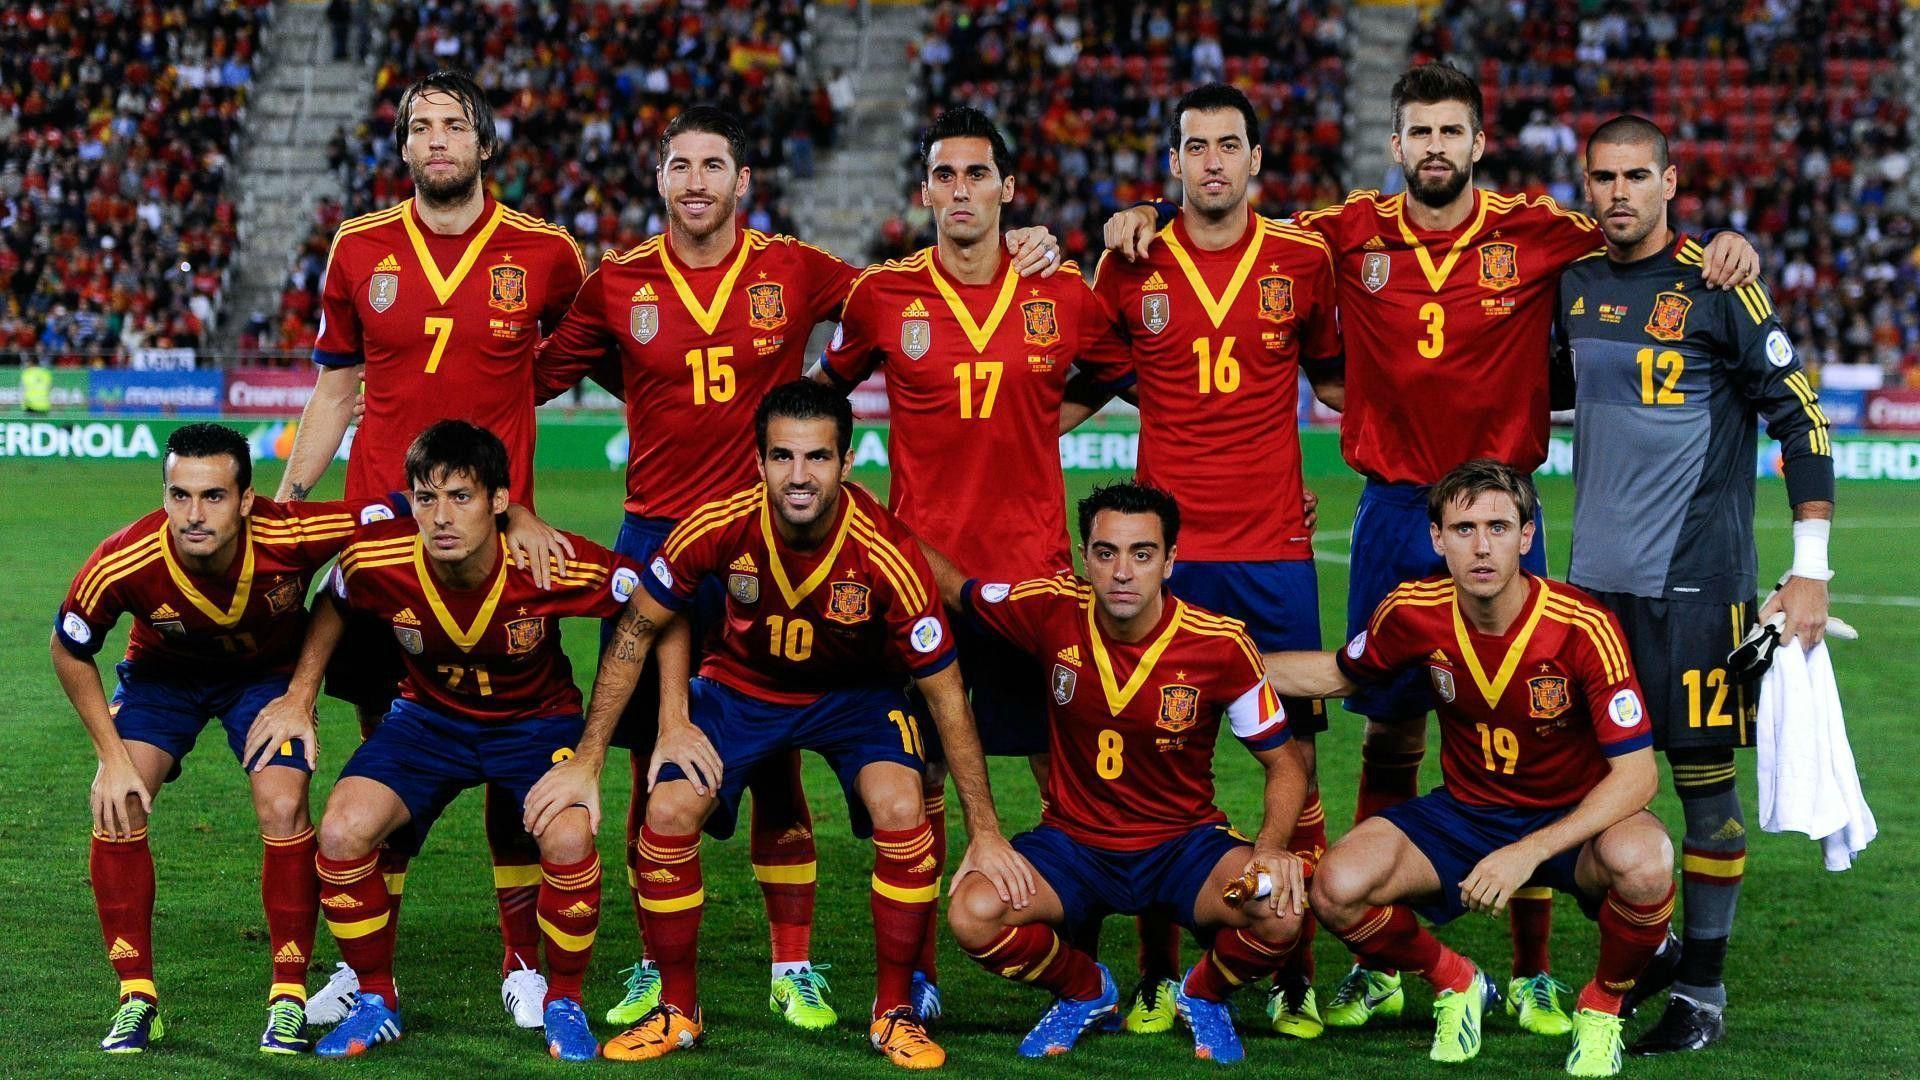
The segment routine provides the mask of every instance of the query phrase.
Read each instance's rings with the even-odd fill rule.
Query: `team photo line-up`
[[[1684,236],[1667,219],[1679,180],[1660,127],[1633,115],[1603,123],[1586,144],[1587,215],[1471,183],[1486,142],[1478,85],[1448,64],[1422,64],[1393,86],[1391,148],[1407,187],[1277,219],[1255,213],[1262,124],[1240,90],[1207,84],[1170,106],[1166,165],[1183,198],[1116,213],[1090,280],[1044,228],[1002,230],[1017,184],[1002,134],[976,109],[947,109],[918,144],[935,246],[862,271],[805,242],[736,224],[752,176],[742,122],[718,106],[688,106],[663,129],[656,178],[668,229],[588,271],[566,229],[498,204],[482,180],[499,146],[486,97],[465,74],[438,71],[405,91],[394,133],[414,197],[340,225],[327,258],[313,392],[273,499],[254,492],[247,439],[216,423],[183,426],[165,447],[163,505],[110,536],[84,561],[55,617],[51,662],[97,753],[89,876],[120,999],[101,1049],[138,1054],[165,1035],[152,948],[154,798],[216,715],[254,797],[272,972],[261,1052],[353,1057],[404,1034],[393,961],[409,861],[457,794],[482,786],[502,940],[501,1002],[556,1058],[643,1060],[692,1049],[707,1037],[698,991],[703,836],[731,837],[748,791],[747,852],[766,904],[772,1012],[806,1030],[838,1023],[827,982],[809,956],[817,862],[798,752],[819,753],[839,780],[856,837],[872,839],[873,1049],[903,1068],[940,1067],[939,896],[956,945],[988,971],[1051,995],[1019,1054],[1064,1055],[1088,1032],[1189,1030],[1198,1058],[1241,1060],[1230,996],[1256,983],[1272,1030],[1302,1040],[1402,1014],[1408,974],[1432,984],[1435,1061],[1469,1061],[1497,1004],[1527,1032],[1556,1039],[1574,1076],[1619,1073],[1635,1006],[1668,991],[1633,1054],[1699,1051],[1723,1037],[1728,996],[1721,977],[1746,858],[1735,749],[1751,744],[1756,688],[1728,655],[1759,622],[1810,648],[1826,629],[1833,483],[1828,424],[1741,235]],[[630,437],[624,520],[610,549],[536,516],[534,408],[591,378],[624,401]],[[1324,651],[1297,414],[1300,378],[1340,416],[1342,455],[1366,481],[1354,518],[1346,628],[1338,650]],[[623,851],[643,948],[595,1035],[582,992],[606,892],[598,847],[602,773],[613,746],[627,749],[633,789]],[[1093,490],[1071,524],[1056,440],[1118,395],[1140,410],[1138,477]],[[1545,461],[1551,408],[1575,409],[1573,546],[1564,581],[1546,575],[1544,516],[1530,475]],[[1333,697],[1366,722],[1354,827],[1330,845],[1315,750]],[[1760,424],[1779,445],[1794,537],[1793,565],[1761,606],[1753,529]],[[890,400],[890,486],[884,502],[852,482],[850,390],[878,371]],[[1571,893],[1600,930],[1597,968],[1576,993],[1548,972],[1553,889]],[[1213,751],[1224,728],[1265,774],[1258,832],[1235,832],[1213,798]],[[322,692],[354,704],[362,733],[318,814],[308,804]],[[1429,931],[1470,910],[1511,920],[1511,976],[1497,980]],[[1026,757],[1042,797],[1039,825],[1010,837],[989,785],[986,756]],[[599,620],[600,664],[583,699],[559,636],[565,617]],[[1101,921],[1136,916],[1139,969],[1120,980],[1095,958]],[[1650,811],[1659,753],[1667,755],[1685,819],[1681,855]],[[1322,927],[1355,957],[1322,1003],[1310,945]],[[109,699],[95,657],[122,613],[133,624]],[[311,996],[307,977],[322,915],[344,960]],[[308,500],[358,417],[341,501]],[[1417,793],[1429,711],[1439,714],[1441,787]],[[966,847],[948,852],[948,781],[958,796]],[[807,356],[810,332],[838,323],[824,354]],[[1183,929],[1205,950],[1183,966]]]

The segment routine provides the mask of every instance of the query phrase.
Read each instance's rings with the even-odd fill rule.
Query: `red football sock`
[[[1467,989],[1475,969],[1473,963],[1445,946],[1421,926],[1411,910],[1403,905],[1392,905],[1384,908],[1370,908],[1353,924],[1344,928],[1327,927],[1349,948],[1364,967],[1379,971],[1405,971],[1424,976],[1438,991]]]
[[[263,848],[261,890],[272,957],[273,977],[268,1002],[284,997],[301,1002],[307,1000],[306,976],[315,941],[319,904],[319,884],[315,867],[317,848],[314,829],[310,826],[289,838],[262,836]]]
[[[389,919],[385,933],[391,939],[397,940],[397,932],[404,896],[406,879],[412,855],[398,853],[390,848],[383,847],[378,853],[380,873],[386,885],[389,899]]]
[[[1599,912],[1600,947],[1595,976],[1580,993],[1577,1006],[1614,1014],[1619,1013],[1624,995],[1630,990],[1667,935],[1673,907],[1674,891],[1670,886],[1663,900],[1647,905],[1631,905],[1610,888]]]
[[[1288,842],[1289,850],[1302,859],[1309,875],[1326,849],[1327,841],[1324,809],[1318,794],[1314,792],[1303,809]],[[1318,923],[1310,916],[1304,920],[1296,945],[1283,958],[1277,972],[1311,982],[1316,975],[1312,946]]]
[[[1180,928],[1173,923],[1169,913],[1157,911],[1135,917],[1138,937],[1137,964],[1140,976],[1154,980],[1179,978],[1182,971]]]
[[[1006,928],[992,944],[977,952],[969,951],[968,955],[989,971],[1004,978],[1037,986],[1061,997],[1082,1001],[1094,999],[1101,993],[1100,971],[1091,957],[1066,943],[1050,926],[1042,923]]]
[[[1387,808],[1415,797],[1418,790],[1418,776],[1424,750],[1403,751],[1363,748],[1361,776],[1354,820],[1357,824]]]
[[[90,882],[109,960],[118,977],[120,998],[135,995],[158,1001],[153,976],[151,933],[155,891],[155,871],[145,826],[141,826],[130,839],[114,840],[95,832],[92,837],[89,862]]]
[[[636,867],[645,922],[644,931],[650,954],[662,974],[662,1002],[675,1007],[689,1017],[697,1016],[697,946],[705,898],[699,853],[699,834],[662,835],[643,825]]]
[[[585,859],[568,865],[543,861],[536,918],[544,941],[548,972],[548,989],[542,1005],[567,997],[583,1005],[582,984],[591,956],[600,916],[601,890],[601,864],[597,851]]]
[[[541,931],[537,921],[537,906],[542,878],[538,845],[523,827],[521,802],[505,789],[489,784],[485,789],[485,826],[492,862],[500,931],[503,944],[502,977],[523,967],[538,971]]]
[[[648,755],[636,752],[629,755],[632,784],[631,796],[626,820],[625,855],[627,882],[636,924],[640,938],[640,951],[642,959],[650,959],[645,934],[645,916],[639,884],[638,868],[640,837],[647,803],[646,772],[648,765]]]
[[[1549,947],[1551,934],[1553,890],[1544,886],[1517,890],[1509,900],[1509,922],[1513,953],[1512,975],[1516,978],[1529,977],[1550,971]]]
[[[944,786],[938,793],[926,793],[923,804],[933,838],[933,854],[937,864],[935,869],[936,883],[944,872],[947,854],[946,799]],[[940,918],[938,899],[928,910],[928,919],[915,969],[930,983],[938,984],[938,968],[937,964]]]
[[[1185,979],[1184,990],[1189,996],[1215,1001],[1226,1001],[1233,991],[1249,982],[1276,971],[1287,954],[1296,947],[1298,937],[1282,941],[1269,941],[1254,934],[1252,930],[1222,928],[1215,935],[1212,944]]]
[[[799,752],[792,752],[785,762],[771,762],[757,772],[749,786],[753,796],[750,824],[750,857],[768,915],[772,961],[775,965],[808,963],[810,956],[810,941],[816,893],[816,857],[811,818],[801,783]]]
[[[909,1004],[913,967],[920,953],[930,908],[936,906],[940,884],[938,864],[932,853],[934,842],[929,825],[925,821],[905,830],[874,829],[875,860],[871,881],[870,905],[874,926],[876,954],[876,994],[873,1014],[876,1018],[895,1007]]]
[[[315,857],[320,887],[320,905],[344,961],[356,971],[362,992],[380,994],[390,1007],[398,1005],[392,969],[396,941],[390,930],[392,912],[388,890],[377,851],[358,859],[334,860],[321,853]]]

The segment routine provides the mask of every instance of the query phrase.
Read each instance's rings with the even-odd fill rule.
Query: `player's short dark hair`
[[[725,139],[736,170],[745,165],[748,152],[748,136],[744,124],[736,114],[719,106],[707,104],[697,104],[682,110],[667,125],[661,134],[659,146],[659,159],[662,164],[668,159],[671,140],[684,133],[703,133],[716,135]]]
[[[399,101],[393,134],[396,150],[403,151],[407,141],[412,112],[419,97],[427,93],[441,93],[453,96],[460,104],[475,133],[483,167],[498,148],[498,138],[493,109],[479,85],[466,72],[450,69],[441,69],[425,76],[408,86]]]
[[[1429,490],[1427,507],[1430,521],[1435,525],[1442,525],[1445,509],[1458,503],[1470,504],[1484,494],[1505,493],[1514,501],[1522,526],[1535,520],[1538,504],[1537,491],[1530,477],[1502,462],[1487,457],[1468,461],[1454,468]]]
[[[1165,490],[1134,481],[1122,481],[1097,487],[1077,504],[1078,525],[1083,545],[1089,541],[1091,527],[1098,513],[1108,511],[1126,514],[1155,514],[1160,520],[1165,548],[1170,551],[1176,546],[1180,525],[1180,512],[1176,498]]]
[[[762,399],[755,412],[756,445],[763,458],[768,448],[768,433],[771,420],[776,417],[795,420],[831,419],[836,424],[836,443],[839,454],[844,458],[850,450],[853,426],[852,408],[846,395],[833,387],[808,379],[797,379],[777,386]]]
[[[1639,115],[1622,113],[1599,126],[1588,139],[1587,147],[1589,160],[1593,146],[1604,144],[1651,145],[1658,170],[1664,172],[1670,162],[1668,141],[1664,132],[1658,125]]]
[[[507,449],[499,437],[490,431],[464,420],[444,419],[429,426],[416,437],[408,448],[405,460],[405,478],[409,488],[421,483],[439,483],[458,473],[467,473],[489,492],[508,489],[511,481]]]
[[[251,488],[252,470],[250,446],[245,436],[230,427],[209,422],[196,422],[179,427],[168,437],[163,458],[163,480],[166,474],[166,464],[173,457],[191,458],[230,457],[234,460],[237,493]]]
[[[1408,70],[1395,82],[1390,95],[1391,116],[1395,133],[1400,132],[1405,107],[1410,104],[1434,104],[1455,100],[1468,106],[1472,131],[1477,132],[1483,128],[1483,96],[1476,81],[1444,60],[1416,66]]]
[[[1223,83],[1210,83],[1195,88],[1182,96],[1173,107],[1168,122],[1168,146],[1177,152],[1182,144],[1181,121],[1186,111],[1204,111],[1237,110],[1243,116],[1249,148],[1259,148],[1261,144],[1261,126],[1255,109],[1248,97],[1238,88]]]
[[[1003,135],[990,118],[980,110],[969,106],[955,106],[946,109],[923,131],[919,147],[923,175],[929,167],[932,147],[943,139],[972,137],[988,140],[995,169],[1003,180],[1013,174],[1013,164],[1010,151]]]

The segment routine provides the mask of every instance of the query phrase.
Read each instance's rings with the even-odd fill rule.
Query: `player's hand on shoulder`
[[[954,875],[955,882],[969,872],[978,872],[993,885],[1001,899],[1015,909],[1025,909],[1037,891],[1037,877],[1030,862],[1003,836],[995,832],[972,838],[959,868]]]
[[[1709,288],[1730,289],[1753,284],[1759,278],[1760,260],[1758,252],[1747,238],[1736,232],[1728,230],[1719,233],[1706,245],[1702,262],[1702,278]]]
[[[1777,613],[1785,613],[1785,622],[1779,634],[1782,642],[1798,639],[1802,650],[1809,650],[1821,642],[1826,632],[1830,608],[1830,597],[1827,581],[1790,575],[1783,586],[1765,603],[1757,618],[1763,623]]]
[[[657,784],[661,767],[670,762],[679,767],[699,795],[706,796],[716,792],[721,782],[723,769],[722,758],[705,733],[689,721],[674,723],[663,715],[649,767],[647,791],[651,792]]]
[[[1104,245],[1132,263],[1146,256],[1158,230],[1158,214],[1152,206],[1135,206],[1117,212],[1106,221],[1103,231]]]
[[[507,511],[506,541],[516,566],[531,573],[538,588],[545,590],[551,587],[551,569],[556,562],[576,555],[573,546],[565,534],[554,528],[519,504],[510,504]]]
[[[1303,488],[1303,521],[1306,531],[1310,536],[1316,530],[1318,518],[1318,509],[1319,497],[1312,489]]]
[[[1485,856],[1460,884],[1462,897],[1468,909],[1496,916],[1504,913],[1511,897],[1530,879],[1541,861],[1521,842],[1502,847]]]
[[[600,817],[600,763],[575,754],[551,766],[530,789],[524,805],[523,825],[534,837],[540,837],[553,822],[568,809],[578,806],[588,810],[590,831],[597,834]]]
[[[138,772],[123,750],[114,758],[110,757],[100,762],[89,794],[94,832],[118,840],[131,838],[136,830],[136,824],[128,808],[129,800],[137,798],[146,814],[151,815],[152,798]]]
[[[258,772],[273,760],[280,746],[293,740],[301,740],[309,770],[317,766],[317,715],[313,702],[290,693],[279,696],[260,709],[249,728],[243,748],[243,760],[248,771]]]
[[[1003,239],[1017,276],[1026,277],[1037,275],[1043,278],[1052,276],[1062,263],[1058,241],[1046,226],[1031,226],[1009,231]]]

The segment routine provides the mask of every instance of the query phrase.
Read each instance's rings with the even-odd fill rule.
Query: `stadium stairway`
[[[1418,5],[1364,2],[1348,8],[1350,38],[1345,127],[1347,163],[1346,185],[1351,189],[1381,188],[1391,166],[1388,141],[1393,129],[1387,89],[1405,71],[1409,42],[1418,19]]]
[[[292,257],[312,226],[314,206],[322,194],[339,194],[339,182],[327,172],[326,144],[338,126],[350,129],[366,115],[372,78],[368,68],[353,61],[333,62],[324,2],[296,0],[279,6],[274,23],[275,62],[258,87],[249,108],[245,148],[240,157],[240,204],[243,238],[234,275],[237,286],[222,326],[220,345],[229,348],[255,310],[273,317]]]

